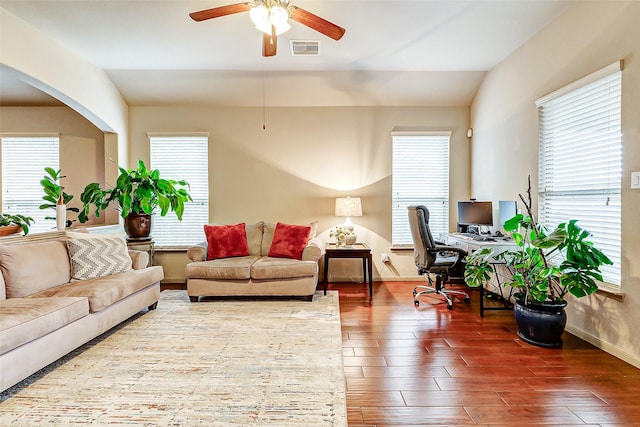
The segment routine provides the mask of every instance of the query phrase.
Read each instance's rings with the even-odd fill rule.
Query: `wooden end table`
[[[149,261],[147,266],[151,266],[154,265],[155,247],[155,243],[153,239],[147,240],[127,240],[127,246],[129,249],[147,252],[149,256]]]
[[[370,297],[373,297],[372,274],[372,253],[370,248],[364,243],[356,243],[347,247],[341,248],[337,248],[334,243],[327,243],[325,247],[324,278],[324,293],[326,296],[328,281],[328,274],[329,260],[333,258],[358,258],[362,259],[363,267],[363,283],[367,283],[367,278],[368,276],[369,292]]]

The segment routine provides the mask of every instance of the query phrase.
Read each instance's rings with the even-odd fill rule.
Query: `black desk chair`
[[[429,285],[425,286],[421,285],[414,288],[413,293],[415,306],[419,306],[419,297],[426,294],[435,293],[443,296],[447,300],[447,309],[453,309],[453,301],[452,296],[462,296],[467,303],[471,300],[466,292],[445,289],[445,284],[450,282],[451,277],[463,277],[464,267],[464,257],[468,254],[463,250],[459,248],[436,243],[429,228],[429,210],[424,206],[408,206],[408,213],[410,228],[414,244],[414,258],[419,275],[427,274]],[[436,278],[434,287],[431,273]]]

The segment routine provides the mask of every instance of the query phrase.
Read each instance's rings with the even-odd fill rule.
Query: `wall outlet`
[[[384,253],[381,255],[381,259],[382,263],[386,263],[385,264],[390,262],[390,258],[388,254]]]

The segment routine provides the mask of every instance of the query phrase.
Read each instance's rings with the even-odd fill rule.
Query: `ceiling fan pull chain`
[[[266,73],[264,69],[263,70],[263,120],[263,124],[262,126],[263,130],[266,130]]]

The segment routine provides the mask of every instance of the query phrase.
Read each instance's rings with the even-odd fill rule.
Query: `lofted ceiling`
[[[271,105],[276,106],[348,106],[353,105],[450,106],[469,105],[487,71],[492,68],[561,14],[574,0],[563,0],[291,0],[291,3],[346,28],[346,35],[337,42],[296,22],[291,22],[292,30],[278,37],[278,55],[265,59],[261,54],[262,33],[254,28],[246,12],[200,22],[189,19],[189,12],[230,4],[238,0],[0,0],[0,6],[95,65],[105,70],[129,105],[164,105],[187,104],[223,106]],[[0,105],[55,105],[58,101],[14,77],[0,65]],[[320,41],[320,56],[291,56],[289,40]]]

